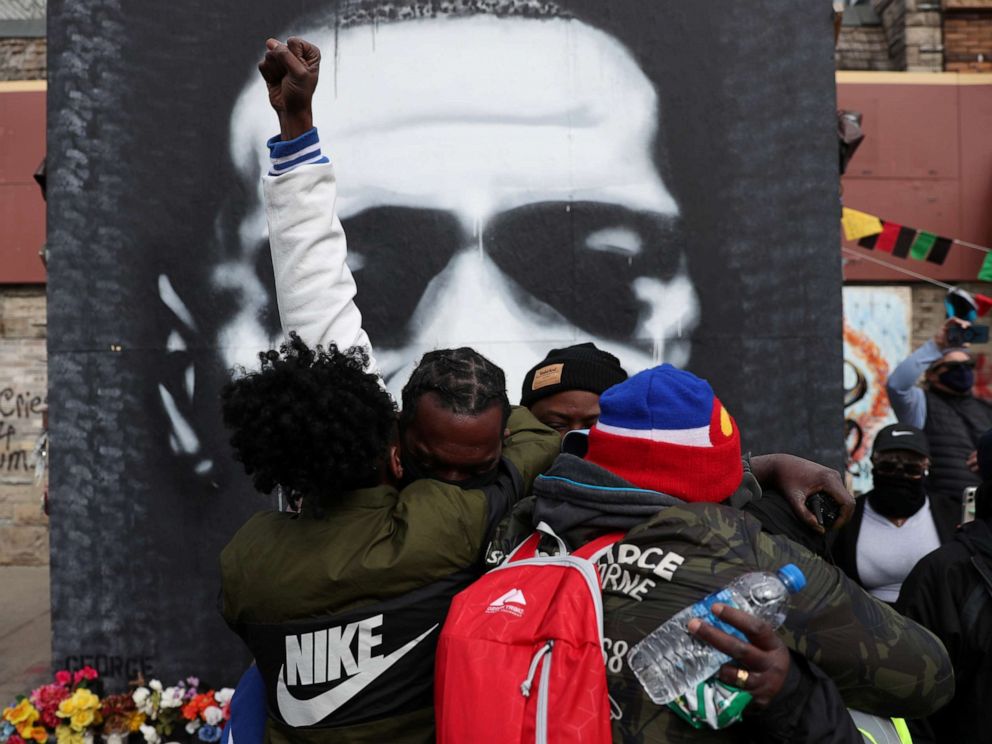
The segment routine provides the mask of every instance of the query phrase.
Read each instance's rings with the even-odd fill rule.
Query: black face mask
[[[867,496],[870,504],[874,510],[883,516],[896,519],[909,517],[917,512],[924,506],[926,499],[924,478],[910,479],[899,476],[883,475],[873,469],[873,489]]]
[[[950,366],[937,377],[940,383],[951,390],[960,394],[968,393],[972,388],[974,384],[974,371],[971,367],[961,364],[955,364]]]
[[[455,480],[440,478],[427,473],[421,465],[402,451],[400,457],[403,472],[402,485],[406,486],[416,480],[425,479],[431,479],[467,490],[474,489],[481,489],[491,485],[497,480],[499,473],[499,464],[489,471],[460,480]]]

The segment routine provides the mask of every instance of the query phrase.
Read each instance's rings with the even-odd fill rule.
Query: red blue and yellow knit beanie
[[[598,422],[590,431],[586,459],[606,469],[639,487],[665,493],[690,502],[719,502],[730,496],[739,486],[743,477],[739,429],[706,380],[667,364],[641,372],[604,392],[600,399],[601,413]]]

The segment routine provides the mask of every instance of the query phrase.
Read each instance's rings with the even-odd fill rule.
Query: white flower
[[[161,739],[158,733],[154,727],[149,725],[140,725],[140,731],[144,738],[147,744],[160,744]]]
[[[168,687],[163,690],[160,703],[162,708],[174,708],[181,707],[183,703],[183,691],[177,687]]]
[[[200,722],[197,718],[186,723],[185,729],[188,734],[194,734],[200,726]]]
[[[215,706],[208,706],[203,711],[203,717],[208,725],[215,726],[223,720],[223,713],[221,709]]]
[[[138,687],[131,696],[138,711],[150,717],[154,715],[153,703],[150,696],[150,691],[144,687]]]
[[[222,706],[230,702],[234,693],[234,688],[223,688],[216,692],[214,696],[218,704]]]
[[[162,683],[158,680],[154,679],[149,682],[149,687],[153,690],[158,692],[162,692],[163,688]]]

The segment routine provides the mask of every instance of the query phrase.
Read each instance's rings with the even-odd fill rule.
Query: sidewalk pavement
[[[3,599],[3,609],[0,613],[0,709],[12,703],[16,695],[29,693],[36,686],[51,681],[51,624],[49,566],[28,567],[0,566],[0,595]]]

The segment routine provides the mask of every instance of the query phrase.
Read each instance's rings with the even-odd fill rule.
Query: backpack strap
[[[587,559],[591,562],[595,562],[601,553],[608,549],[614,544],[624,538],[625,532],[616,531],[601,536],[591,540],[571,553],[574,556]]]
[[[558,543],[559,555],[568,555],[569,553],[563,540],[545,522],[538,524],[537,530],[533,533],[507,556],[505,563],[511,563],[536,557],[538,548],[543,537],[550,536]],[[625,533],[617,531],[606,534],[591,540],[570,554],[594,562],[602,552],[624,537]]]
[[[504,564],[506,564],[536,557],[536,552],[542,537],[542,533],[538,532],[534,532],[525,540],[521,543],[504,559]]]

